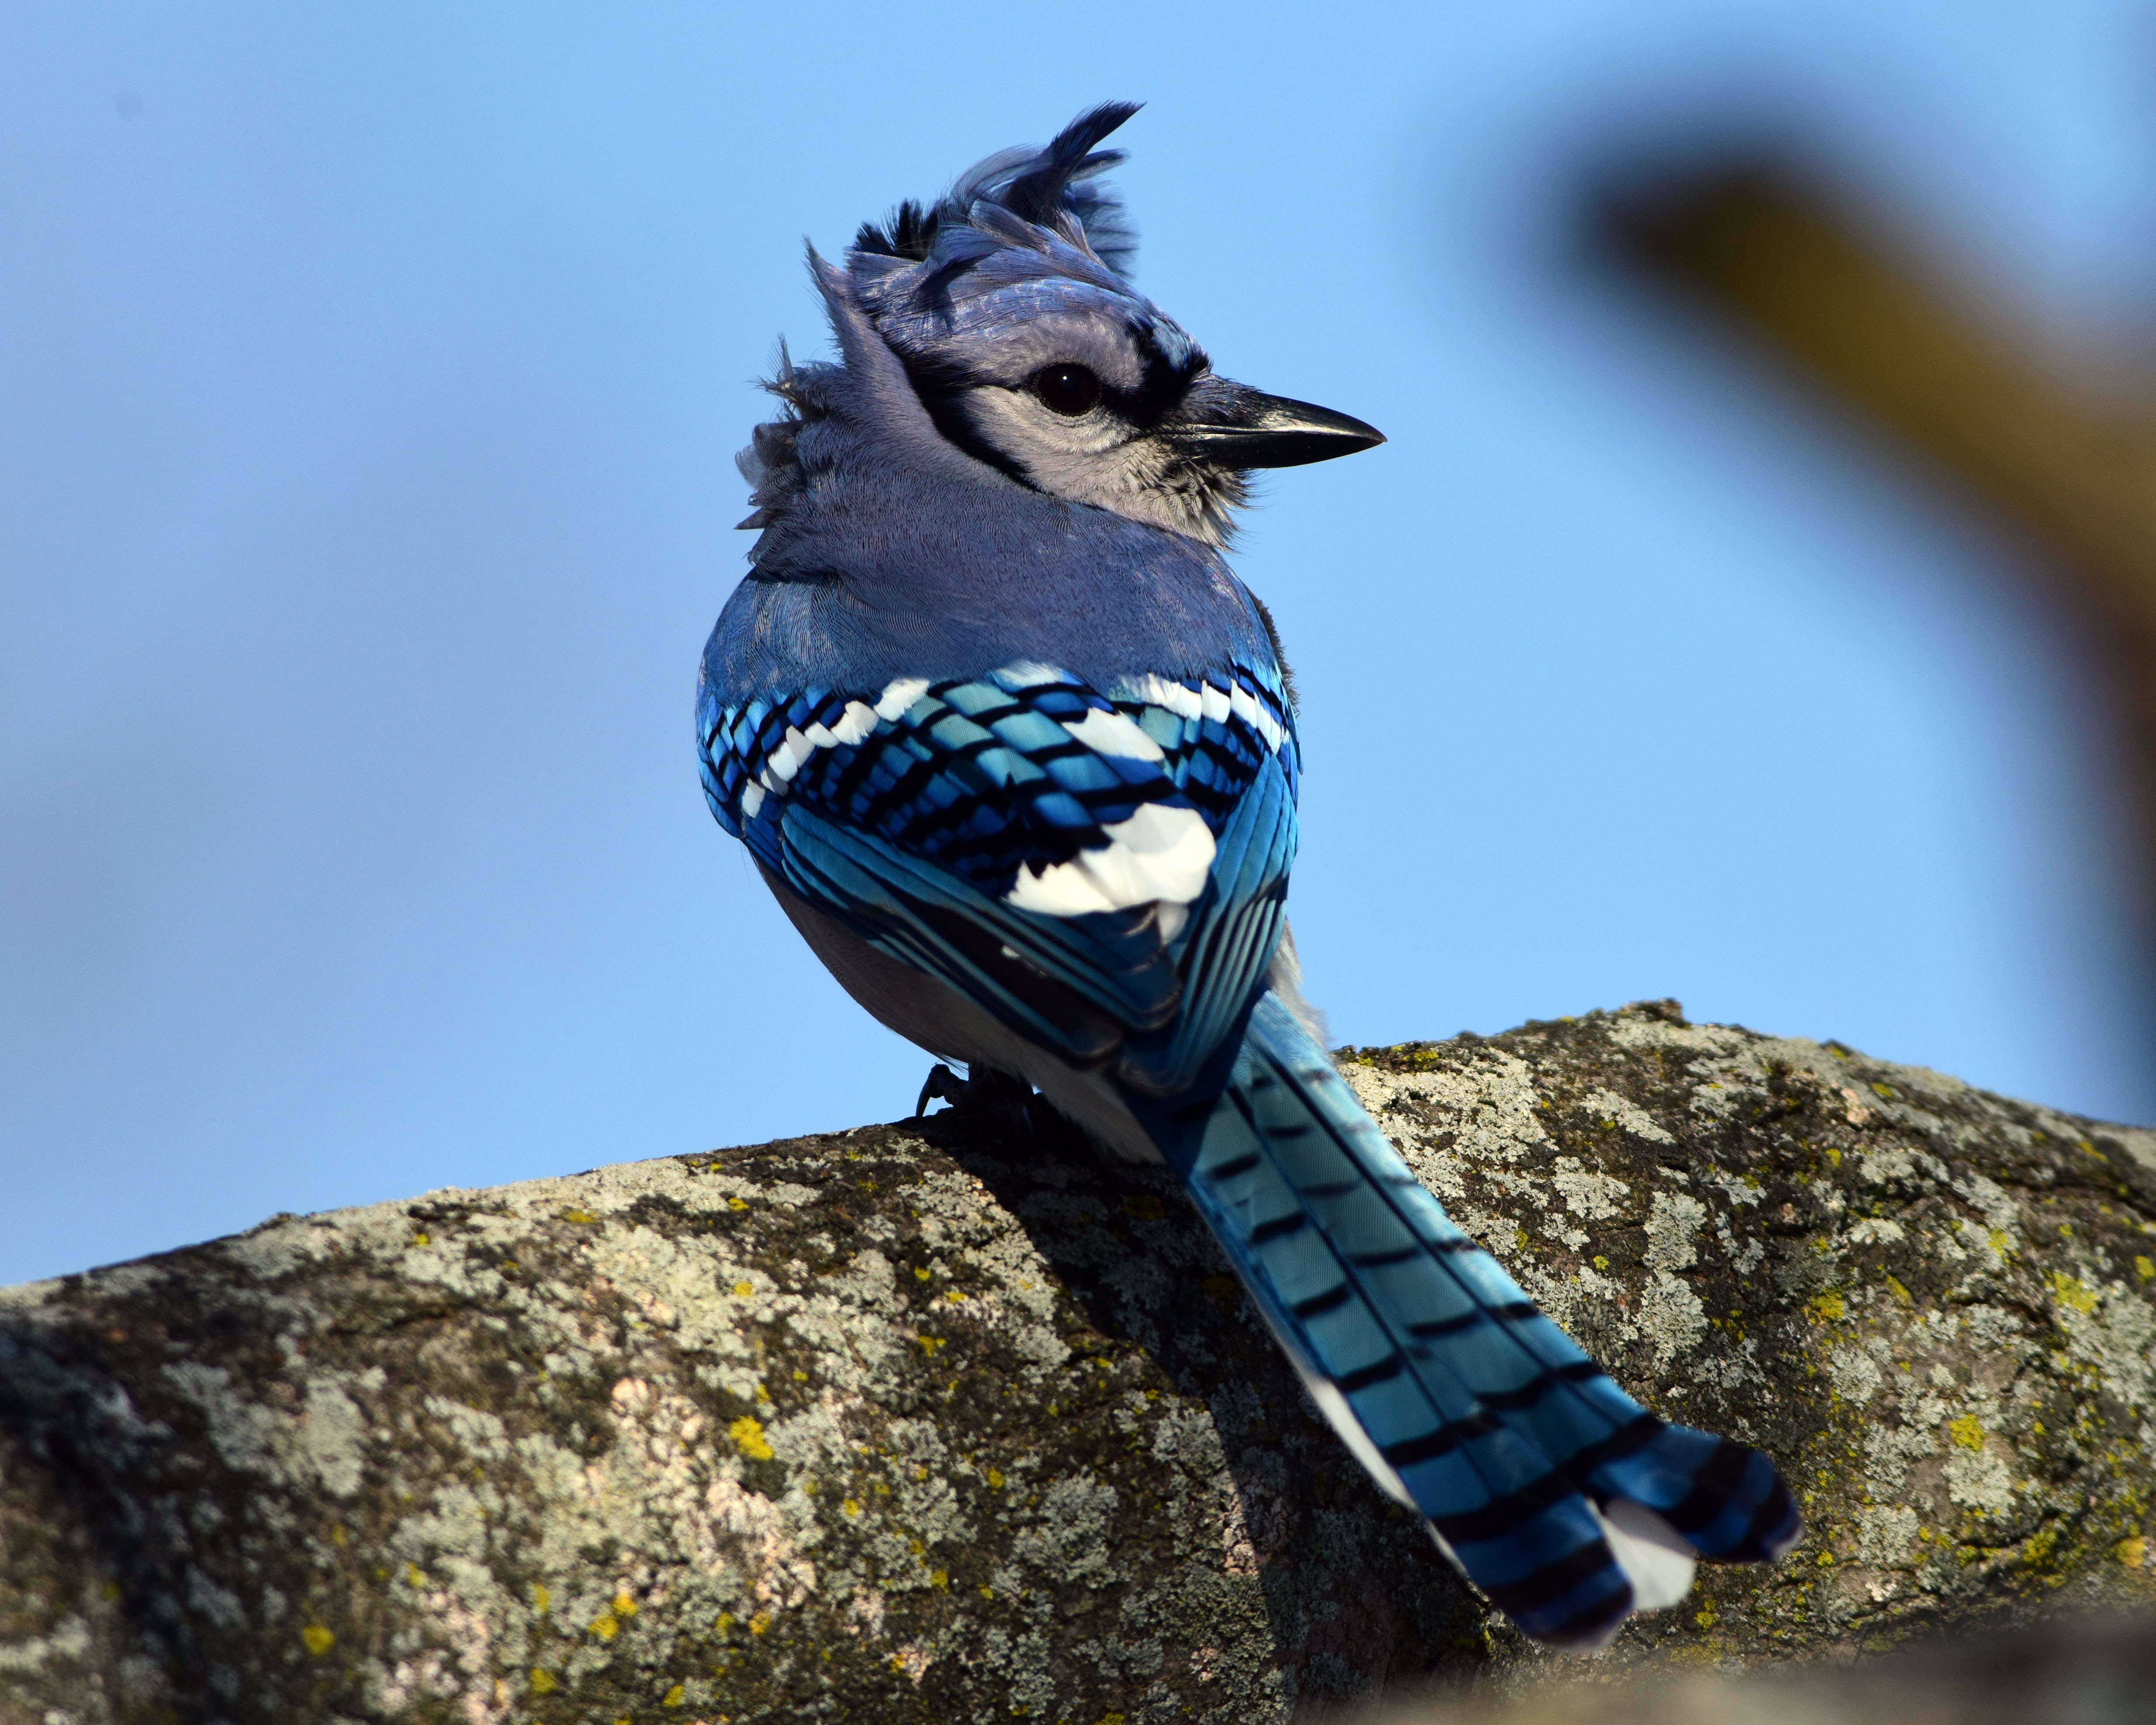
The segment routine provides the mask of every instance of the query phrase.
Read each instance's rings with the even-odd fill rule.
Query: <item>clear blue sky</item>
[[[1235,377],[1373,420],[1387,447],[1269,482],[1238,562],[1279,616],[1302,685],[1309,788],[1293,911],[1312,988],[1342,1040],[1399,1040],[1674,993],[1697,1015],[1851,1042],[2064,1106],[2152,1117],[2102,715],[2005,547],[1732,345],[1569,260],[1570,200],[1597,166],[1759,125],[1795,139],[2056,332],[2132,325],[2156,278],[2156,30],[2146,6],[1863,3],[1197,7],[223,6],[0,6],[0,1280],[115,1260],[297,1211],[890,1118],[908,1107],[927,1061],[858,1013],[816,968],[701,804],[690,732],[698,649],[742,566],[743,488],[732,469],[782,331],[803,352],[824,345],[799,252],[1108,96],[1143,99],[1122,182],[1143,236],[1140,280]]]

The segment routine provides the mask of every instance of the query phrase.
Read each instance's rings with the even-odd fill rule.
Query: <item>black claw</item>
[[[948,1065],[939,1062],[932,1067],[923,1083],[916,1103],[915,1117],[923,1117],[932,1100],[943,1100],[956,1106],[964,1099],[969,1088],[966,1081],[960,1080]]]

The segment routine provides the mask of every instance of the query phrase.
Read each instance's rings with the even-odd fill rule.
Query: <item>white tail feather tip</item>
[[[1633,1586],[1636,1611],[1666,1609],[1682,1601],[1691,1588],[1696,1565],[1697,1549],[1656,1512],[1630,1499],[1614,1498],[1596,1513],[1607,1543]]]

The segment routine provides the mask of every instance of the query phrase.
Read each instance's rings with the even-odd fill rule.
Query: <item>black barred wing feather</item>
[[[699,719],[706,793],[721,824],[746,841],[763,865],[892,956],[949,981],[1017,1031],[1088,1065],[1118,1055],[1128,1078],[1167,1092],[1187,1083],[1246,1007],[1276,944],[1287,872],[1294,854],[1296,751],[1291,716],[1276,678],[1246,668],[1188,681],[1147,675],[1099,691],[1050,666],[1022,665],[965,680],[896,680],[879,691],[803,691],[783,699],[706,702]]]

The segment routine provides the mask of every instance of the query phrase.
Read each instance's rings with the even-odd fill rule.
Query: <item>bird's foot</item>
[[[1032,1086],[1021,1079],[986,1068],[977,1068],[969,1078],[961,1080],[949,1065],[938,1062],[927,1076],[916,1102],[916,1117],[925,1116],[932,1101],[941,1100],[969,1112],[1011,1111],[1031,1122]]]
[[[967,1081],[960,1079],[948,1065],[939,1062],[932,1067],[921,1089],[915,1110],[915,1118],[925,1117],[932,1101],[943,1100],[957,1107],[965,1098],[971,1086]]]

